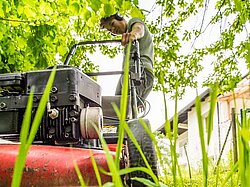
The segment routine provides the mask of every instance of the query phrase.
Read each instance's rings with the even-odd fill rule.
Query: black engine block
[[[89,107],[101,107],[101,87],[92,79],[75,67],[67,66],[60,67],[56,70],[56,74],[50,94],[47,109],[44,114],[37,133],[36,136],[36,140],[46,144],[63,143],[70,143],[79,142],[81,138],[80,118],[82,109]],[[47,70],[33,71],[22,73],[12,73],[0,75],[0,137],[8,139],[17,139],[22,125],[23,118],[31,88],[34,87],[32,118],[33,119],[45,88],[52,69],[45,69]],[[52,111],[57,115],[51,115]]]

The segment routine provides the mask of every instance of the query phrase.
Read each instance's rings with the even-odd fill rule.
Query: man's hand
[[[133,32],[129,33],[123,33],[122,36],[121,44],[124,46],[131,41],[131,42],[138,39],[138,34],[136,32]]]
[[[121,44],[124,46],[131,41],[131,42],[135,40],[137,40],[144,36],[144,25],[141,23],[135,23],[132,28],[132,31],[129,33],[123,33],[122,36]]]

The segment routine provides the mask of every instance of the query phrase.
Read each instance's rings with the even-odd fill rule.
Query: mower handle
[[[135,45],[135,50],[133,59],[135,60],[134,72],[131,72],[130,77],[131,75],[131,93],[133,110],[133,114],[132,114],[134,118],[137,118],[138,114],[137,103],[136,90],[136,86],[140,85],[141,83],[141,72],[140,57],[139,44],[138,40],[136,40],[132,43]],[[64,63],[64,65],[68,65],[71,58],[74,54],[78,46],[92,44],[96,44],[115,43],[121,43],[121,40],[102,40],[100,41],[85,41],[74,44],[71,48],[69,53],[68,54]]]
[[[97,44],[112,43],[119,43],[122,41],[120,40],[103,40],[99,41],[88,41],[80,42],[76,44],[74,44],[71,48],[69,53],[68,54],[64,63],[64,65],[68,65],[71,58],[74,54],[78,46],[92,44]]]

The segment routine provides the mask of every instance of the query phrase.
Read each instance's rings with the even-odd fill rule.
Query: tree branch
[[[27,23],[30,23],[34,21],[23,20],[19,20],[11,19],[0,17],[0,20],[4,21],[13,22]]]

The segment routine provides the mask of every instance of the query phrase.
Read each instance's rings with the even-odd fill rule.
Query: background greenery
[[[249,21],[250,17],[250,1],[233,0],[217,0],[213,9],[214,13],[208,17],[208,8],[213,6],[211,1],[207,0],[156,0],[151,10],[146,10],[140,9],[138,0],[97,0],[93,1],[89,0],[50,0],[0,0],[0,73],[23,71],[38,69],[43,69],[58,63],[55,59],[55,55],[64,61],[71,46],[79,41],[113,39],[107,32],[103,32],[99,26],[99,21],[101,17],[107,16],[117,12],[128,17],[139,17],[143,19],[150,29],[154,37],[155,49],[155,73],[157,80],[155,87],[156,90],[164,90],[164,92],[173,92],[177,86],[180,97],[185,92],[186,87],[197,87],[197,75],[204,68],[202,62],[211,56],[213,60],[205,63],[213,67],[213,71],[209,77],[204,80],[204,84],[218,83],[221,90],[228,90],[232,88],[242,75],[238,68],[240,64],[245,63],[249,69],[250,65]],[[87,46],[78,50],[71,62],[71,65],[79,66],[84,59],[83,72],[98,70],[98,66],[92,63],[84,53],[88,52],[92,53],[96,50],[96,46]],[[223,25],[220,28],[218,40],[201,47],[195,47],[197,42],[207,30],[208,27],[218,24]],[[101,48],[104,54],[114,57],[121,49],[121,47],[109,48],[103,45]],[[196,16],[201,20],[198,26],[188,29],[185,26],[189,20]],[[238,40],[239,34],[243,36],[240,43]],[[187,50],[185,47],[187,44],[192,47]],[[153,14],[155,19],[149,19]],[[208,20],[206,24],[203,20]]]

